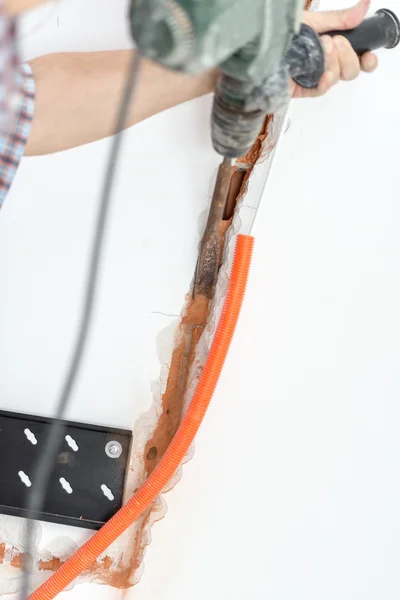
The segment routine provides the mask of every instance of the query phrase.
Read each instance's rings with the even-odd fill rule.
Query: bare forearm
[[[6,14],[13,16],[17,15],[24,11],[28,10],[45,1],[43,0],[5,0],[4,7]]]
[[[50,153],[77,146],[109,136],[113,132],[128,67],[131,63],[132,50],[98,52],[52,54],[35,59],[30,63],[34,73],[36,88],[36,102],[35,115],[26,154],[33,155]],[[217,75],[215,71],[201,76],[189,76],[168,71],[153,63],[144,59],[141,65],[140,77],[128,118],[128,126],[173,106],[208,93],[214,88]]]

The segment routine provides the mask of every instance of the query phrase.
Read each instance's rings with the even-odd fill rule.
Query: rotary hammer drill
[[[218,65],[221,75],[215,94],[212,116],[212,140],[215,151],[227,158],[236,158],[247,153],[259,133],[266,114],[271,114],[289,100],[289,81],[291,77],[303,87],[316,87],[325,69],[325,58],[318,34],[305,24],[299,25],[305,0],[131,0],[130,19],[132,34],[141,54],[168,68],[188,73],[200,73]],[[348,38],[356,52],[360,55],[369,50],[394,47],[400,42],[400,22],[393,12],[382,9],[354,30],[336,32]]]

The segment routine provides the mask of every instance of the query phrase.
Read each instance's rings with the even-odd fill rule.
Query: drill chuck
[[[261,130],[265,116],[265,112],[262,108],[249,111],[244,109],[243,100],[247,94],[248,85],[238,80],[234,80],[224,75],[220,79],[214,98],[212,113],[212,141],[214,149],[222,156],[233,159],[246,154]],[[229,92],[234,85],[236,93],[234,99]]]

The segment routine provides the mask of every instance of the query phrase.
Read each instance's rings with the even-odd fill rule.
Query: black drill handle
[[[391,11],[387,9],[381,9],[372,17],[367,19],[357,27],[351,30],[343,31],[333,31],[328,34],[332,36],[340,35],[346,38],[351,44],[355,52],[360,56],[368,51],[373,51],[382,48],[391,49],[398,45],[400,38],[400,24],[396,15]]]
[[[290,74],[296,83],[305,88],[315,88],[325,70],[325,55],[318,34],[308,26],[303,24],[299,33],[294,39],[286,59]],[[332,31],[326,34],[333,36],[340,35],[348,39],[356,53],[360,56],[366,52],[384,48],[390,49],[396,47],[400,41],[400,22],[396,14],[387,9],[381,9],[372,17],[367,19],[357,27],[351,30],[342,31]]]

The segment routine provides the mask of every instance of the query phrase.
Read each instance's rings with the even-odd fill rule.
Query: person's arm
[[[5,0],[4,4],[4,8],[5,12],[8,16],[15,16],[25,11],[35,7],[40,4],[46,0]]]
[[[81,53],[63,53],[44,56],[31,61],[36,87],[36,105],[32,128],[26,150],[27,155],[47,154],[80,145],[112,135],[128,66],[131,62],[131,50]],[[217,70],[198,76],[185,75],[172,72],[144,59],[142,63],[140,78],[128,119],[128,126],[173,106],[213,91],[218,75]],[[328,67],[317,90],[303,90],[293,85],[294,96],[321,95],[340,79],[354,79],[359,73],[361,68],[366,71],[373,71],[377,65],[377,58],[369,52],[363,56],[361,62],[347,41],[341,35],[334,40],[324,35],[324,41],[328,54]],[[370,0],[361,0],[355,7],[342,11],[311,13],[305,12],[303,20],[320,32],[336,29],[349,29],[361,23],[368,10]]]
[[[33,71],[36,88],[36,99],[35,114],[26,150],[26,155],[34,155],[50,153],[77,146],[109,136],[114,130],[128,68],[132,58],[132,50],[77,53],[64,53],[42,56],[31,61],[30,65]],[[215,87],[217,76],[217,70],[198,76],[193,76],[173,72],[161,67],[149,60],[142,59],[140,73],[127,123],[130,126],[168,108],[211,92]]]

